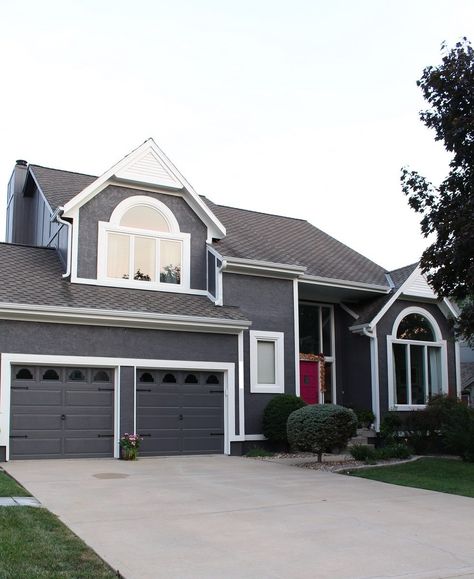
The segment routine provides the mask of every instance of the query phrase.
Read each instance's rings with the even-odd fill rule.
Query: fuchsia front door
[[[313,361],[308,361],[300,360],[300,397],[308,404],[317,404],[319,401],[319,362]]]

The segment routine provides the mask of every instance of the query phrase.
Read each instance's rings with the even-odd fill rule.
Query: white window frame
[[[276,394],[285,392],[284,359],[284,332],[256,331],[250,331],[250,393],[269,393]],[[275,344],[275,384],[262,384],[258,383],[258,342],[271,342]]]
[[[185,291],[190,289],[190,234],[180,232],[179,225],[171,210],[162,202],[151,197],[138,195],[126,199],[117,205],[112,214],[109,222],[98,222],[98,252],[97,279],[105,284],[118,287],[137,288],[146,290],[169,291]],[[134,244],[137,237],[151,238],[157,241],[155,250],[156,262],[155,281],[134,280],[129,271],[129,279],[121,279],[107,276],[108,239],[111,233],[126,235],[130,238],[130,265],[134,257]],[[181,243],[181,278],[179,284],[164,283],[159,281],[160,268],[159,261],[159,240],[177,241]],[[120,222],[125,213],[130,209],[137,206],[145,206],[159,212],[167,222],[170,232],[162,232],[121,226]]]
[[[422,410],[426,408],[426,404],[396,404],[396,390],[395,368],[393,352],[393,344],[424,346],[425,365],[426,363],[427,346],[436,347],[440,348],[442,386],[441,390],[444,395],[448,393],[447,341],[442,339],[441,331],[437,322],[431,313],[420,307],[409,307],[400,312],[393,325],[392,334],[387,336],[387,357],[389,410],[402,411]],[[426,318],[430,323],[435,335],[435,341],[407,340],[397,338],[398,327],[403,319],[410,314],[419,314]],[[410,349],[407,347],[407,387],[409,399],[411,399]],[[425,371],[425,392],[427,388],[427,374]]]

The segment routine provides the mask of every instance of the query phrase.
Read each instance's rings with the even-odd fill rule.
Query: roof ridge
[[[50,167],[45,166],[33,163],[29,163],[27,167],[36,167],[43,168],[48,170],[64,172],[84,176],[92,177],[96,179],[99,176],[86,173],[84,173],[76,171],[72,171],[64,169],[61,169]]]
[[[391,274],[404,269],[417,266],[419,263],[419,261],[415,262],[392,270],[387,271],[387,273]]]

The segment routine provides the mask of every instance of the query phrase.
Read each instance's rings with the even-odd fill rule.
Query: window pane
[[[406,316],[400,323],[397,332],[397,338],[401,339],[427,341],[435,341],[434,331],[429,321],[424,316],[414,313]]]
[[[332,356],[331,343],[331,309],[327,307],[322,307],[322,330],[323,348],[323,352],[325,356]]]
[[[442,392],[441,361],[441,349],[436,347],[428,347],[428,393],[429,397],[441,394]]]
[[[275,342],[271,341],[257,341],[257,378],[258,384],[275,384]]]
[[[412,404],[426,404],[425,391],[425,375],[424,352],[425,346],[412,346],[410,348],[411,382]]]
[[[299,313],[300,353],[320,354],[321,352],[319,333],[319,307],[307,304],[300,304],[299,309]]]
[[[120,222],[120,226],[164,232],[169,232],[169,227],[167,222],[163,216],[159,211],[147,206],[139,205],[130,209],[125,213]]]
[[[324,397],[324,403],[329,404],[333,403],[332,382],[332,363],[325,363],[324,368],[325,366],[324,375],[325,390]]]
[[[142,237],[135,237],[134,258],[134,279],[142,281],[155,281],[156,257],[156,243],[155,239]]]
[[[110,233],[108,235],[107,271],[107,276],[112,278],[129,279],[130,244],[130,240],[129,236]]]
[[[182,243],[178,241],[169,241],[161,240],[160,245],[160,282],[165,283],[179,284],[181,281],[181,271],[182,261],[181,257]]]
[[[406,354],[406,346],[402,344],[393,344],[394,373],[395,383],[395,404],[408,404],[407,377]]]

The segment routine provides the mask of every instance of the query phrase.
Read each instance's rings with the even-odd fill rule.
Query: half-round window
[[[154,382],[154,378],[152,374],[149,372],[145,372],[140,375],[139,380],[142,383],[152,383]]]
[[[73,369],[69,374],[68,379],[72,381],[79,381],[83,382],[87,380],[86,379],[85,375],[82,370],[78,369]]]
[[[167,373],[163,378],[163,383],[176,383],[176,377],[171,373]]]
[[[110,377],[107,371],[103,370],[99,370],[94,374],[93,381],[96,382],[110,382]]]
[[[49,369],[45,371],[42,377],[43,380],[55,380],[55,381],[59,380],[59,375],[56,370],[52,369]]]
[[[435,341],[435,334],[432,326],[426,317],[418,313],[411,313],[404,317],[399,324],[397,332],[397,339],[423,341]]]
[[[16,374],[16,379],[21,380],[29,380],[33,379],[33,376],[31,371],[27,368],[21,368]]]
[[[122,217],[120,221],[120,226],[169,233],[170,231],[170,227],[167,221],[161,212],[149,206],[143,205],[138,205],[129,209]]]

